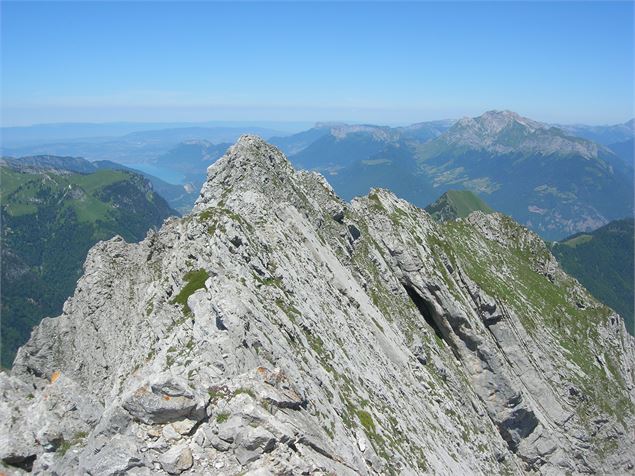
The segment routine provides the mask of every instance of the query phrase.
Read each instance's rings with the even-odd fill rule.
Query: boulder
[[[159,461],[163,470],[170,474],[178,474],[192,467],[193,463],[193,459],[191,450],[187,446],[182,445],[171,448],[159,458]]]

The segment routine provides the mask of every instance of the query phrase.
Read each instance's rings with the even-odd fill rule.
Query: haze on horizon
[[[633,2],[426,3],[396,3],[366,2],[338,3],[94,2],[44,3],[2,1],[2,126],[68,122],[116,122],[284,121],[288,122],[341,121],[399,124],[476,115],[490,109],[509,109],[545,122],[601,124],[621,123],[634,117]]]

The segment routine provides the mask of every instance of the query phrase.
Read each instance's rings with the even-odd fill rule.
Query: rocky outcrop
[[[170,220],[138,245],[115,239],[95,245],[87,258],[84,275],[60,317],[44,320],[20,352],[11,375],[0,374],[1,456],[10,472],[30,471],[46,474],[498,474],[624,473],[633,470],[635,445],[633,434],[635,345],[617,314],[593,300],[577,282],[561,271],[540,239],[501,214],[472,213],[468,218],[438,225],[427,213],[379,189],[349,204],[340,200],[320,175],[295,171],[279,151],[254,136],[243,136],[208,172],[208,179],[190,216]]]

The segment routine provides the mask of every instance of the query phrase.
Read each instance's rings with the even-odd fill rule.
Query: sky
[[[509,109],[541,121],[567,123],[607,124],[624,122],[634,116],[634,2],[388,2],[229,2],[0,2],[1,29],[1,121],[3,126],[64,122],[160,121],[339,121],[402,124],[428,120],[474,116],[491,109]]]

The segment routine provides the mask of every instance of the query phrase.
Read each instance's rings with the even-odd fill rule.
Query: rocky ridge
[[[465,219],[440,224],[419,209],[380,189],[348,204],[340,200],[320,174],[295,171],[281,152],[255,136],[243,136],[208,172],[208,179],[190,216],[168,219],[160,230],[136,245],[117,238],[97,244],[90,252],[74,296],[66,302],[62,316],[44,320],[18,354],[12,373],[0,373],[0,455],[8,473],[79,474],[484,474],[626,472],[634,470],[635,343],[618,315],[596,301],[574,280],[562,272],[540,238],[502,215],[474,212]]]

